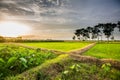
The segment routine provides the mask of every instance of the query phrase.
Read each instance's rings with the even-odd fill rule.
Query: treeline
[[[116,39],[114,37],[114,32],[115,28],[119,30],[116,30],[120,32],[120,21],[116,22],[118,23],[100,23],[92,27],[90,27],[90,26],[86,28],[82,28],[75,30],[74,37],[73,35],[73,39],[74,41],[77,37],[78,40],[84,40],[82,41],[90,39],[88,40],[92,39],[90,40],[98,39],[99,42],[100,38],[102,41],[103,36],[105,36],[109,42],[110,38],[112,40]]]
[[[22,39],[22,37],[6,37],[0,36],[0,42],[24,42],[22,43],[26,42],[24,43],[29,42],[27,43],[32,42],[36,42],[34,43],[39,42],[64,42],[64,40],[53,40],[49,39],[45,40],[34,40],[26,39]]]
[[[28,43],[32,42],[36,42],[34,43],[39,42],[64,42],[64,40],[22,40],[18,42],[23,42],[24,44],[24,42],[27,43],[28,41]],[[15,41],[17,42],[19,41]]]
[[[6,37],[0,36],[0,42],[21,42],[22,41],[22,37]]]

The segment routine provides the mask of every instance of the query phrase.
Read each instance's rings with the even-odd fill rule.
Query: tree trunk
[[[101,42],[102,40],[102,34],[101,36]]]
[[[109,42],[109,37],[107,37],[107,41]]]
[[[97,34],[98,40],[99,43],[99,34]]]

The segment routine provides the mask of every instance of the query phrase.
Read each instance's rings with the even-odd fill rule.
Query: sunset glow
[[[26,34],[27,33],[31,30],[30,29],[27,25],[16,22],[7,21],[5,22],[0,22],[0,36],[13,37],[15,37]]]

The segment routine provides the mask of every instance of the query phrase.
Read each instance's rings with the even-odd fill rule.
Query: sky
[[[0,0],[0,22],[4,21],[5,22],[10,21],[15,22],[19,22],[19,24],[23,24],[28,26],[30,30],[26,33],[20,35],[22,35],[27,38],[42,39],[60,39],[71,40],[73,35],[74,35],[75,30],[80,28],[84,28],[88,26],[93,26],[99,23],[115,22],[115,23],[120,20],[120,0]],[[115,38],[118,39],[120,38],[119,34],[116,30],[115,32]],[[1,31],[3,29],[1,25],[0,27]],[[6,29],[10,29],[8,28],[6,27]],[[18,29],[20,29],[19,27]]]

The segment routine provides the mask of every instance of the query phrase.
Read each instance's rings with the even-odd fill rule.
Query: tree
[[[90,38],[89,33],[89,31],[88,30],[83,28],[82,31],[82,35],[85,41],[86,40],[89,38]]]
[[[101,37],[101,41],[102,41],[103,31],[104,24],[102,23],[98,23],[99,28],[100,32],[99,36]]]
[[[4,42],[5,40],[6,39],[2,36],[0,36],[0,42]]]
[[[117,26],[117,27],[119,30],[120,32],[120,21],[118,21]]]
[[[112,35],[113,37],[113,32],[116,25],[111,23],[108,23],[104,24],[103,28],[103,32],[109,42],[110,35],[111,36]]]
[[[92,32],[93,28],[91,27],[87,27],[86,30],[88,31],[89,35],[89,38],[91,38],[90,35],[92,35]]]
[[[81,32],[80,34],[80,29],[77,29],[74,34],[76,35],[79,40],[80,40],[80,38]]]
[[[92,33],[93,28],[92,27],[88,27],[86,28],[90,34],[91,33]]]
[[[74,36],[72,38],[74,41],[76,37]]]
[[[92,32],[92,39],[98,38],[98,42],[99,41],[99,37],[101,32],[98,25],[97,25],[93,27]]]
[[[78,39],[83,40],[85,40],[89,38],[93,39],[98,38],[98,42],[99,40],[99,38],[100,36],[102,41],[102,35],[104,34],[109,42],[109,38],[111,38],[111,40],[114,40],[114,29],[117,27],[119,30],[120,32],[120,22],[119,20],[117,24],[113,23],[98,23],[100,24],[93,26],[95,27],[90,27],[78,29],[76,31],[74,34],[76,35]]]
[[[114,30],[117,26],[118,25],[114,23],[113,22],[111,26],[112,32],[111,31],[112,40],[114,40]]]
[[[89,34],[87,29],[81,28],[82,29],[77,29],[75,33],[75,34],[78,38],[80,41],[80,39],[83,40],[87,40],[85,39],[89,38]]]

